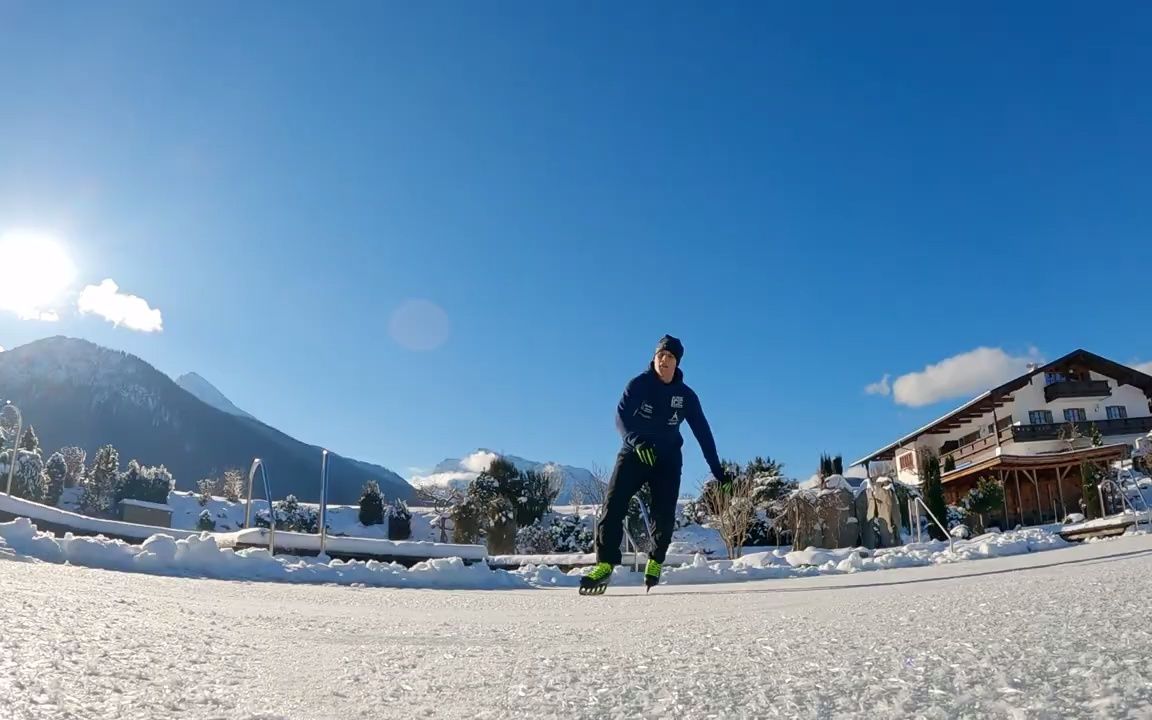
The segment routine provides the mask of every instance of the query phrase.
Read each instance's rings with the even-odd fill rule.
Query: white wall
[[[1014,419],[1027,425],[1030,410],[1051,410],[1054,423],[1064,423],[1064,410],[1068,408],[1084,408],[1088,421],[1107,419],[1106,406],[1118,405],[1126,408],[1128,417],[1145,417],[1149,414],[1147,398],[1142,390],[1130,385],[1119,385],[1117,381],[1092,371],[1090,375],[1092,380],[1108,381],[1113,394],[1105,398],[1063,398],[1049,403],[1044,397],[1044,374],[1040,373],[1033,377],[1031,383],[1014,394]]]

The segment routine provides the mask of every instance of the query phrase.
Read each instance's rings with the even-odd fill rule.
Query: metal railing
[[[327,516],[328,484],[329,450],[322,450],[321,477],[321,487],[319,521],[320,541],[320,550],[319,555],[324,556],[326,552],[327,525],[326,520]]]
[[[624,553],[632,552],[634,556],[633,568],[635,572],[639,570],[639,547],[629,530],[626,516],[622,522],[623,526]],[[650,546],[655,543],[648,507],[641,498],[636,497],[648,537]],[[594,527],[594,545],[598,542],[599,522],[595,522]],[[606,503],[601,503],[597,515],[597,521],[606,509]]]
[[[0,414],[10,409],[16,414],[17,420],[17,427],[15,435],[13,436],[12,449],[10,457],[9,467],[6,490],[6,494],[11,495],[11,489],[13,481],[14,473],[18,458],[20,437],[22,430],[22,413],[16,405],[7,402],[2,410],[0,410]]]
[[[923,536],[921,524],[920,509],[924,510],[935,524],[943,532],[949,543],[949,553],[954,553],[954,539],[952,535],[927,506],[919,495],[912,495],[909,499],[909,519],[914,533],[915,541],[918,543],[923,541]]]
[[[249,472],[247,495],[245,509],[244,526],[245,530],[250,527],[253,488],[255,473],[259,468],[262,478],[266,500],[269,506],[269,522],[270,526],[269,537],[269,553],[274,555],[274,543],[276,522],[275,517],[275,510],[272,504],[272,497],[265,467],[263,461],[259,458],[255,458]]]
[[[1128,498],[1122,486],[1115,479],[1109,478],[1104,478],[1097,486],[1098,492],[1100,499],[1100,508],[1102,516],[1107,516],[1107,512],[1103,491],[1105,485],[1111,486],[1115,489],[1121,500],[1122,506],[1126,505],[1137,517],[1136,525],[1139,526],[1141,521],[1138,519],[1141,515]],[[1144,520],[1152,529],[1152,508],[1149,508],[1148,504],[1138,486],[1135,489],[1145,507],[1144,516]]]

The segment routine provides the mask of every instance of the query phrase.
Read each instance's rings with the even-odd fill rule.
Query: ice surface
[[[1121,538],[1054,552],[888,571],[717,586],[661,587],[646,595],[641,587],[612,587],[604,597],[582,598],[570,589],[499,592],[422,591],[214,581],[115,573],[56,564],[5,562],[0,550],[0,617],[0,706],[11,719],[180,718],[184,720],[376,720],[380,718],[927,718],[1119,719],[1152,715],[1152,626],[1147,620],[1152,536]],[[742,559],[751,566],[780,567],[782,559],[772,552]],[[157,539],[150,551],[161,561],[178,543]]]

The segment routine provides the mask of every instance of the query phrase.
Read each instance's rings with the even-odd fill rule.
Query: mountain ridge
[[[265,461],[275,500],[292,493],[301,501],[319,501],[321,447],[298,440],[256,419],[229,413],[205,402],[140,357],[81,339],[56,336],[35,341],[0,353],[0,392],[21,409],[25,424],[34,426],[44,448],[78,445],[86,450],[90,459],[99,447],[109,443],[118,449],[123,467],[132,457],[147,465],[166,465],[173,473],[178,489],[192,490],[201,477],[218,477],[229,467],[247,470],[255,456]],[[415,494],[412,486],[392,470],[330,452],[329,503],[355,503],[365,482],[376,479],[385,495],[410,500]]]
[[[238,407],[214,385],[201,375],[193,371],[182,374],[175,380],[176,384],[183,388],[205,403],[230,414],[258,421],[254,416]]]

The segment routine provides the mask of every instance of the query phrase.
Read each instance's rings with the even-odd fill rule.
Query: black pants
[[[634,451],[627,449],[621,451],[616,460],[599,522],[595,549],[598,562],[621,564],[621,544],[623,537],[623,524],[627,515],[630,500],[646,482],[651,490],[652,502],[649,511],[655,546],[649,557],[663,564],[674,531],[676,507],[681,479],[682,460],[678,452],[674,457],[658,458],[655,468],[642,463]]]

